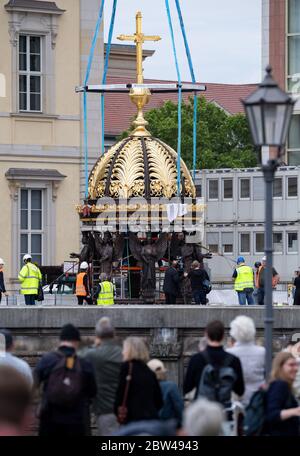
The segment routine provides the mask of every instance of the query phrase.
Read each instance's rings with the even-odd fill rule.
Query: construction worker
[[[254,275],[253,270],[250,266],[246,266],[244,257],[239,256],[237,260],[237,266],[234,271],[232,276],[234,280],[234,288],[238,295],[239,303],[241,305],[246,305],[246,301],[250,305],[254,304],[253,294],[254,288]]]
[[[100,275],[100,282],[98,286],[96,294],[97,298],[97,305],[102,306],[110,306],[114,305],[114,289],[115,289],[114,285],[109,279],[107,275],[108,274],[103,273],[101,274]]]
[[[87,272],[89,267],[87,262],[82,262],[80,265],[80,271],[77,275],[76,280],[76,294],[78,302],[78,305],[83,305],[84,301],[89,305],[92,305],[93,303],[92,299],[90,295],[90,291],[89,280]]]
[[[4,262],[2,258],[0,258],[0,304],[1,302],[2,297],[2,293],[6,296],[8,296],[8,293],[6,291],[4,279],[4,271],[3,273],[5,263]]]
[[[25,254],[23,258],[24,265],[19,273],[18,278],[21,283],[21,294],[23,294],[25,298],[25,304],[31,306],[35,305],[35,301],[37,297],[40,284],[42,280],[42,275],[40,269],[36,265],[32,263],[32,256],[29,254]]]
[[[261,265],[258,270],[256,277],[257,299],[259,305],[264,305],[265,289],[265,277],[266,261],[266,257],[264,256],[261,261]],[[275,289],[280,279],[279,275],[275,268],[273,266],[272,269],[272,288]]]

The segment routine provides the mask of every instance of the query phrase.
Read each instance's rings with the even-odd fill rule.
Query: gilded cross
[[[143,34],[142,29],[142,16],[141,12],[137,12],[136,17],[136,33],[133,35],[121,35],[117,37],[119,40],[126,41],[132,41],[136,43],[136,57],[137,79],[137,84],[143,84],[143,66],[142,68],[143,60],[143,50],[142,46],[145,41],[158,41],[162,38],[158,36],[147,36]]]

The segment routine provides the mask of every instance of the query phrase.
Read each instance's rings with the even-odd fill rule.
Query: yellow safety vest
[[[237,277],[235,279],[234,287],[235,291],[243,291],[243,290],[248,288],[253,289],[254,287],[254,276],[252,268],[249,266],[244,265],[237,268],[236,269],[237,273]]]
[[[38,293],[39,284],[42,279],[42,275],[40,269],[32,263],[26,263],[23,267],[19,273],[18,278],[21,283],[21,294],[26,295],[37,295]]]
[[[97,305],[102,306],[110,306],[114,304],[114,284],[108,281],[105,281],[100,284],[100,291],[99,295],[97,299]]]

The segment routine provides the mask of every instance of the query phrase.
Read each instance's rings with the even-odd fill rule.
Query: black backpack
[[[60,407],[61,408],[72,408],[77,405],[81,397],[82,387],[82,371],[80,361],[76,355],[67,358],[63,353],[57,351],[59,358],[56,364],[50,374],[46,390],[46,399],[48,404]],[[72,364],[72,367],[68,367],[67,363]]]
[[[231,357],[227,355],[222,365],[220,366],[213,365],[207,352],[206,351],[202,353],[207,362],[207,363],[202,372],[199,384],[197,398],[204,397],[211,401],[218,402],[226,408],[231,405],[231,397],[234,384],[236,380],[236,374],[233,368],[230,366],[232,359]]]
[[[259,436],[264,434],[265,428],[266,404],[266,399],[267,391],[265,388],[261,388],[253,394],[247,407],[246,407],[244,419],[244,434],[247,436]]]

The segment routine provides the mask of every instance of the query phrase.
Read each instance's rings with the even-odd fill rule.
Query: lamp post
[[[266,359],[266,376],[270,374],[272,363],[272,347],[273,343],[272,339],[273,323],[272,275],[273,265],[273,234],[272,230],[273,216],[273,183],[276,170],[280,163],[280,159],[284,153],[284,148],[293,111],[294,101],[287,93],[280,89],[272,77],[272,69],[269,65],[266,69],[266,75],[264,79],[257,89],[248,98],[243,101],[244,107],[248,120],[253,142],[256,148],[261,151],[264,146],[270,147],[270,151],[268,160],[263,159],[262,152],[260,155],[264,177],[266,190],[265,195],[265,242],[266,266],[264,278],[265,300],[265,337]]]

